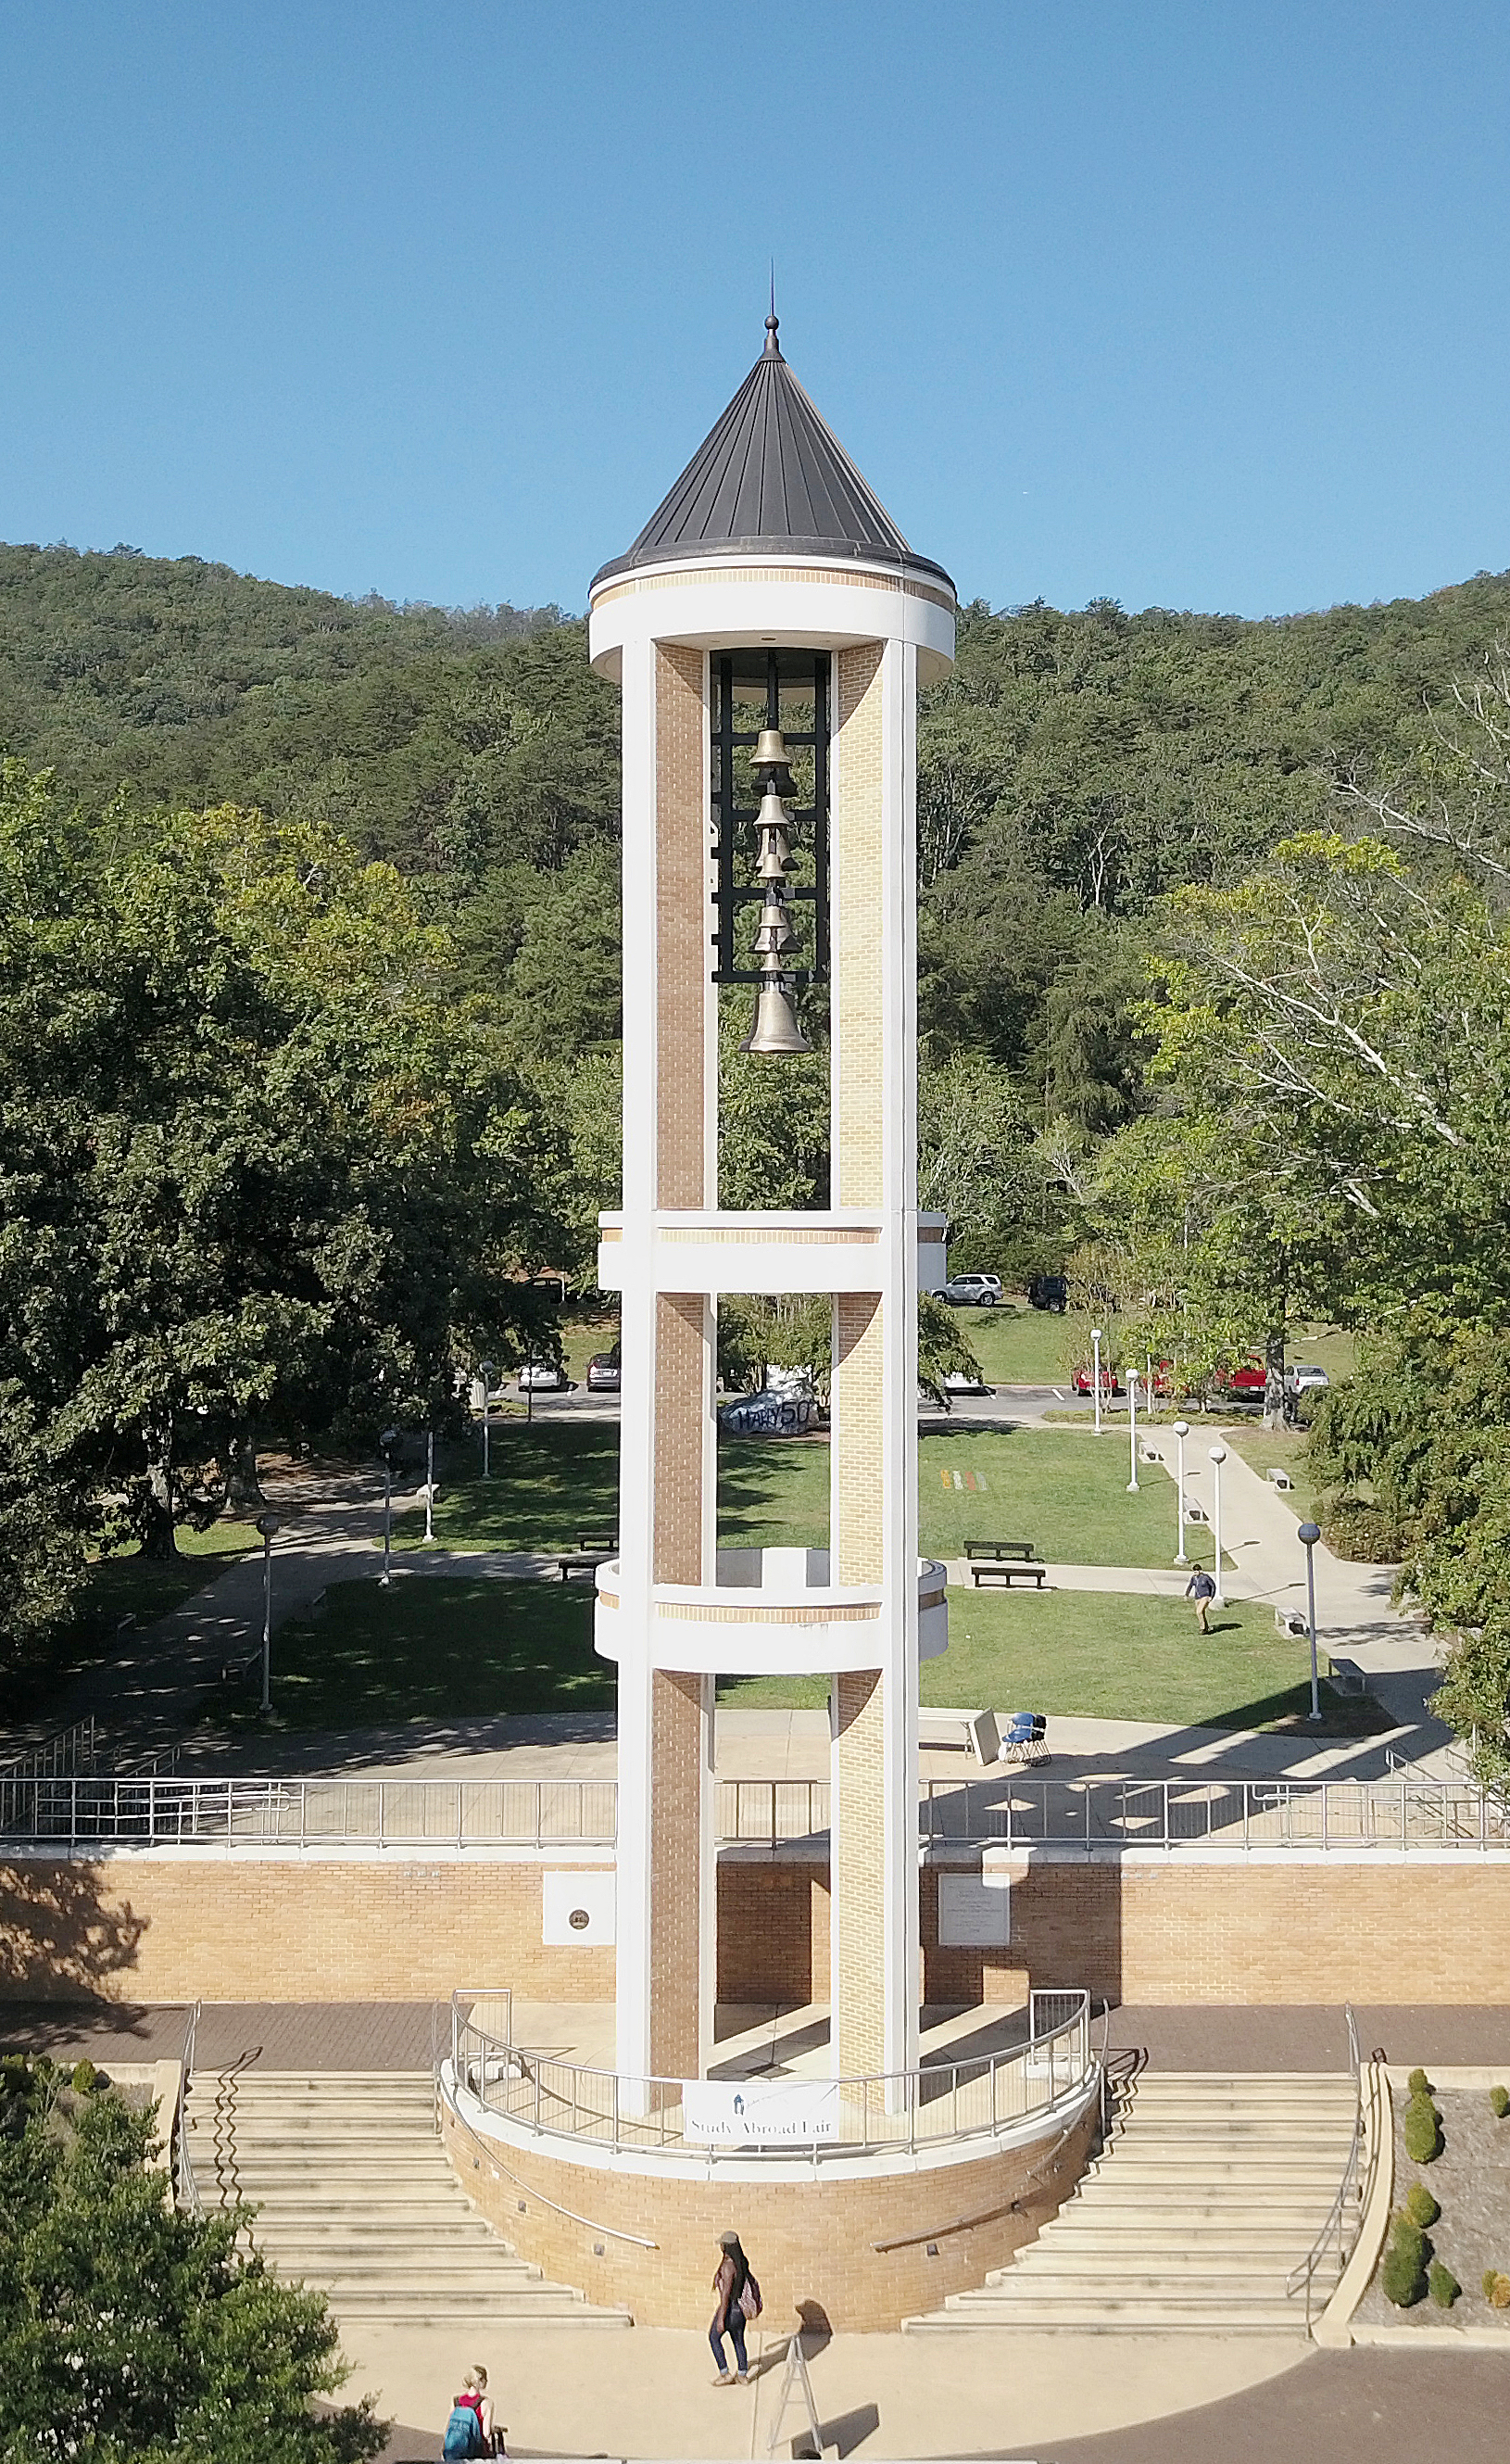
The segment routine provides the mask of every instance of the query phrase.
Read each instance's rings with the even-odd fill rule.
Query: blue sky
[[[790,362],[915,545],[950,566],[964,597],[1196,606],[1253,614],[1420,592],[1510,561],[1505,222],[1510,166],[1510,12],[1496,5],[1309,5],[816,0],[730,11],[671,1],[263,1],[9,0],[0,17],[0,538],[198,554],[277,579],[405,598],[581,605],[591,571],[627,544],[757,355],[771,256]]]

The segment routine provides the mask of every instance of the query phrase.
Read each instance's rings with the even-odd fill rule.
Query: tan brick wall
[[[0,1862],[0,1999],[156,2001],[444,1998],[458,1983],[511,1983],[522,1998],[582,2002],[613,1999],[613,1950],[540,1944],[540,1867],[530,1863],[193,1859],[143,1855],[98,1860],[11,1859]],[[1037,1865],[1012,1887],[1012,1947],[991,1953],[938,1950],[935,1869],[921,1875],[925,2000],[931,2002],[1018,2001],[1033,1988],[1082,1987],[1115,2001],[1165,2004],[1510,2004],[1510,1866],[1475,1862],[1378,1865],[1332,1862],[1320,1855],[1280,1864]],[[726,2003],[828,1999],[827,1860],[736,1854],[720,1859],[718,1998]]]
[[[378,1860],[288,1861],[238,1857],[186,1860],[155,1856],[96,1861],[15,1859],[0,1863],[0,1996],[67,2001],[95,1996],[131,2002],[214,2000],[367,2000],[445,1998],[460,1983],[509,1983],[526,1999],[610,2000],[615,1987],[612,1947],[542,1946],[540,1866],[524,1864]]]
[[[829,1865],[787,1858],[778,1852],[742,1850],[720,1858],[718,1879],[718,1947],[717,1999],[720,2004],[827,2004],[831,1995]]]
[[[701,1296],[658,1294],[655,1299],[655,1457],[653,1580],[659,1583],[700,1584],[703,1578],[702,1486],[704,1457],[703,1332],[704,1304]]]
[[[831,1534],[836,1580],[840,1585],[875,1583],[883,1579],[886,1498],[884,1472],[884,1314],[881,1300],[874,1294],[844,1294],[835,1298],[831,1401]]]
[[[656,701],[657,1027],[658,1041],[657,1132],[657,1203],[663,1207],[699,1207],[705,1202],[704,1027],[705,995],[710,968],[704,679],[705,658],[700,651],[658,646],[655,653]],[[645,962],[644,955],[625,949],[625,967]]]
[[[885,1678],[880,1670],[842,1673],[836,1676],[834,1779],[840,1810],[833,1874],[833,1924],[837,1928],[834,2030],[838,2069],[845,2075],[870,2074],[886,2068],[884,1964],[886,1849],[884,1732]]]
[[[552,2277],[581,2287],[594,2301],[627,2304],[641,2323],[703,2328],[712,2313],[711,2282],[722,2231],[738,2230],[763,2292],[766,2339],[783,2338],[797,2325],[797,2304],[816,2300],[839,2331],[886,2331],[1000,2266],[1054,2214],[1083,2168],[1095,2121],[1095,2103],[1049,2163],[1057,2132],[1025,2148],[938,2169],[859,2182],[839,2180],[837,2167],[797,2183],[667,2180],[649,2171],[615,2172],[559,2162],[534,2147],[522,2152],[475,2136],[448,2112],[444,2130],[458,2178],[480,2210],[519,2251]],[[606,2227],[653,2242],[650,2250],[611,2238]],[[908,2237],[903,2250],[875,2249],[897,2235]]]
[[[831,962],[843,1046],[835,1055],[833,1203],[843,1206],[876,1205],[882,1201],[882,1139],[884,1113],[882,968],[886,931],[881,862],[883,758],[882,680],[883,645],[875,643],[839,651],[835,657],[837,740],[831,833],[831,858],[835,888]]]
[[[655,2076],[684,2078],[700,2073],[700,1829],[702,1679],[697,1675],[656,1670],[651,1673],[651,1784],[654,1823],[651,1840],[650,1922],[650,2070]]]

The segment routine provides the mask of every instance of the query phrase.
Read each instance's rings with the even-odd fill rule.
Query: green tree
[[[0,2084],[0,2197],[7,2222],[0,2243],[0,2457],[8,2464],[74,2456],[91,2464],[361,2464],[381,2451],[385,2433],[368,2400],[314,2412],[311,2399],[332,2397],[346,2375],[323,2296],[273,2277],[259,2256],[238,2254],[235,2243],[246,2211],[194,2218],[172,2208],[164,2172],[149,2166],[154,2123],[109,2092],[80,2093],[63,2085],[62,2074],[9,2058]]]

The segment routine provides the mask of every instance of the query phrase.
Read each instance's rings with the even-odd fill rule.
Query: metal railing
[[[58,1731],[0,1766],[0,1828],[11,1827],[11,1791],[33,1781],[96,1771],[98,1748],[97,1724],[92,1715],[66,1729]]]
[[[1029,2038],[1007,2051],[909,2071],[828,2079],[792,2079],[792,2086],[832,2090],[824,2125],[784,2136],[778,2145],[711,2143],[685,2125],[682,2079],[628,2076],[541,2055],[510,2040],[506,2010],[504,2035],[476,2017],[485,1999],[505,2007],[509,1996],[452,1995],[451,2079],[484,2109],[542,2138],[584,2142],[618,2152],[690,2154],[709,2161],[799,2155],[816,2164],[875,2150],[909,2149],[987,2136],[1050,2109],[1095,2079],[1088,1992],[1032,1995]]]
[[[191,1845],[315,1847],[335,1844],[387,1846],[613,1845],[617,1792],[613,1782],[566,1781],[97,1778],[15,1781],[0,1826],[11,1836],[77,1847],[99,1843],[141,1846]]]
[[[193,2215],[204,2215],[203,2202],[196,2180],[188,2144],[187,2122],[187,2102],[196,2048],[197,2028],[204,2005],[197,2000],[189,2013],[181,2063],[178,2098],[171,2126],[170,2156],[176,2206]]]
[[[1151,1848],[1172,1853],[1191,1846],[1254,1850],[1447,1849],[1473,1852],[1510,1848],[1510,1809],[1499,1796],[1466,1783],[1419,1781],[1167,1780],[1083,1780],[924,1782],[919,1824],[925,1840],[1050,1846],[1093,1855]]]
[[[66,1844],[266,1846],[491,1847],[613,1846],[616,1838],[617,1789],[613,1780],[334,1779],[193,1779],[160,1773],[75,1774],[0,1778],[0,1831],[11,1839]],[[1174,1854],[1184,1849],[1486,1852],[1510,1849],[1510,1809],[1499,1794],[1458,1782],[1031,1779],[1005,1774],[971,1781],[926,1780],[919,1789],[919,1831],[925,1845],[995,1845],[1113,1857],[1134,1848]],[[823,1841],[831,1814],[826,1780],[739,1780],[718,1783],[717,1836],[722,1845]]]
[[[1304,2258],[1290,2272],[1285,2284],[1288,2299],[1304,2290],[1306,2335],[1311,2331],[1317,2277],[1328,2257],[1335,2254],[1335,2270],[1327,2298],[1342,2275],[1357,2242],[1381,2154],[1383,2130],[1390,2125],[1387,2089],[1383,2092],[1381,2112],[1381,2084],[1377,2063],[1371,2067],[1368,2090],[1365,2089],[1353,2009],[1345,2005],[1355,2101],[1353,2131],[1342,2177],[1328,2214]],[[1374,2099],[1371,2137],[1367,2097]],[[1369,2152],[1367,2168],[1364,2162],[1366,2145]]]

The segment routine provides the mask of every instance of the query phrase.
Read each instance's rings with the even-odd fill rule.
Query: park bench
[[[1032,1580],[1040,1590],[1046,1579],[1047,1568],[1038,1561],[1034,1543],[1018,1540],[977,1540],[966,1542],[966,1552],[974,1585],[978,1588],[984,1583],[998,1581],[1008,1589],[1018,1578]]]
[[[1277,1631],[1292,1639],[1305,1640],[1309,1635],[1309,1627],[1305,1616],[1298,1611],[1278,1607],[1275,1612]]]
[[[1361,1697],[1368,1692],[1368,1675],[1353,1660],[1343,1658],[1329,1661],[1331,1681],[1338,1692],[1346,1696]]]
[[[558,1556],[556,1561],[560,1580],[566,1584],[575,1573],[587,1573],[595,1575],[600,1566],[611,1560],[616,1552],[609,1549],[566,1553]]]
[[[617,1536],[604,1533],[580,1534],[577,1541],[577,1550],[584,1554],[596,1554],[602,1557],[616,1556],[619,1551],[619,1542]]]
[[[1280,1467],[1269,1467],[1266,1472],[1266,1478],[1279,1491],[1287,1492],[1292,1489],[1293,1484],[1289,1473]]]

